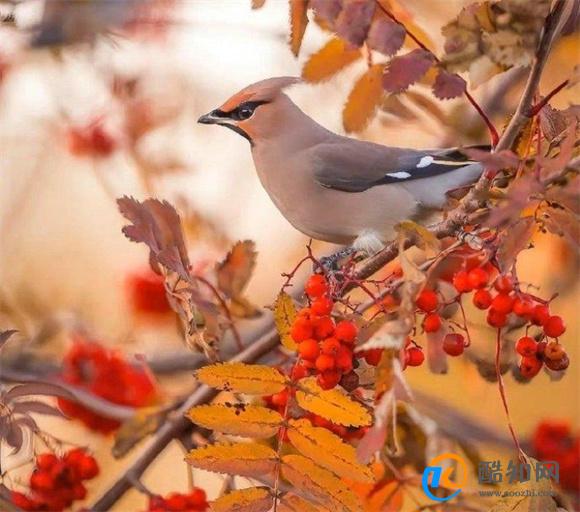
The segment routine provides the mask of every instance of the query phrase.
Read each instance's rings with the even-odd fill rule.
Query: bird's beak
[[[205,124],[218,124],[223,123],[228,119],[224,119],[224,115],[219,115],[219,110],[214,110],[198,118],[198,123]]]

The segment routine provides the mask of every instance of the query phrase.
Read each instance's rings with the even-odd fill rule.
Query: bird
[[[225,126],[249,141],[256,171],[263,187],[281,213],[297,230],[314,239],[346,246],[347,250],[370,256],[380,251],[393,237],[395,227],[405,219],[424,224],[439,214],[447,202],[448,192],[465,187],[475,182],[484,170],[481,163],[467,158],[458,148],[427,150],[393,147],[339,135],[323,127],[299,108],[284,91],[302,80],[295,77],[273,77],[251,84],[235,94],[219,107],[198,118],[198,123]]]

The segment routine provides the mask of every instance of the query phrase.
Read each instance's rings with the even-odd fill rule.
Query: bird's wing
[[[457,170],[476,162],[470,160],[457,148],[441,150],[425,151],[388,147],[377,144],[342,137],[340,141],[319,144],[313,148],[314,176],[317,182],[325,187],[348,192],[361,192],[375,186],[424,179]]]

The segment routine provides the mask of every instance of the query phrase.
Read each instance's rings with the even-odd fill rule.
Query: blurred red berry
[[[314,315],[323,316],[328,315],[331,313],[334,304],[333,301],[326,297],[318,297],[312,302],[311,309]]]
[[[566,328],[563,319],[559,316],[549,316],[543,324],[543,329],[545,334],[549,337],[556,338],[562,335],[566,330]]]
[[[474,293],[473,298],[473,303],[478,309],[485,310],[490,307],[492,302],[492,298],[491,294],[488,290],[484,289],[479,289]]]
[[[206,494],[204,490],[200,488],[194,488],[187,497],[188,502],[188,506],[196,510],[204,510],[208,507]]]
[[[126,280],[126,290],[129,302],[134,312],[141,314],[165,314],[172,311],[166,295],[165,286],[163,277],[155,273],[148,268],[147,270],[130,274]]]
[[[466,293],[472,291],[472,287],[469,281],[468,272],[463,270],[461,270],[454,275],[453,280],[453,285],[457,291],[457,292],[462,293]]]
[[[38,469],[45,470],[49,470],[59,461],[55,454],[51,453],[44,453],[38,455],[36,459],[36,465]]]
[[[14,491],[11,491],[10,495],[10,499],[13,504],[18,508],[22,510],[29,511],[33,510],[34,506],[33,502],[27,496],[22,493]]]
[[[464,351],[465,345],[465,339],[463,335],[456,333],[449,333],[444,337],[443,344],[443,349],[448,355],[453,356],[457,356],[461,355]]]
[[[513,284],[513,279],[509,276],[504,275],[500,275],[496,280],[494,284],[495,289],[499,292],[506,294],[510,293],[513,289],[514,285]]]
[[[468,281],[470,286],[474,289],[479,289],[483,288],[488,284],[489,280],[489,274],[482,268],[475,268],[470,270],[468,274]]]
[[[496,310],[492,308],[488,310],[487,319],[487,323],[491,326],[497,328],[501,328],[505,326],[507,322],[507,315]]]
[[[520,338],[516,343],[515,347],[518,354],[525,357],[531,357],[536,355],[538,347],[538,343],[531,337],[526,336]]]
[[[331,317],[327,316],[322,317],[318,318],[314,321],[314,331],[316,339],[320,340],[331,337],[335,331],[335,327],[334,322]]]
[[[291,373],[291,378],[296,381],[301,379],[307,376],[308,374],[308,369],[303,365],[298,364],[294,366]]]
[[[54,487],[54,480],[48,471],[38,470],[33,472],[30,478],[30,485],[31,489],[38,491],[51,491]]]
[[[318,342],[311,338],[303,341],[299,344],[298,348],[298,352],[301,358],[307,360],[311,360],[311,361],[315,360],[318,356],[320,352]]]
[[[435,313],[430,314],[426,315],[423,321],[423,328],[427,333],[436,332],[441,328],[442,324],[441,317]]]
[[[313,325],[312,321],[303,317],[299,317],[294,320],[290,333],[293,340],[298,343],[313,337],[314,331]]]
[[[85,454],[81,460],[78,466],[79,472],[81,479],[85,480],[95,478],[99,473],[99,467],[97,462],[95,458],[89,455]]]
[[[309,277],[306,283],[305,287],[305,291],[307,295],[311,298],[315,298],[320,297],[324,295],[328,292],[328,285],[326,280],[324,276],[315,274]]]
[[[339,351],[341,347],[340,342],[335,338],[328,338],[323,340],[320,345],[320,349],[322,354],[326,354],[331,356],[335,356]]]
[[[542,326],[546,323],[550,316],[549,307],[546,305],[540,304],[542,305],[536,305],[533,310],[532,315],[532,321],[535,325]]]
[[[428,313],[433,311],[437,308],[438,304],[438,298],[436,293],[432,290],[424,289],[419,295],[416,302],[417,307],[421,310]]]
[[[347,373],[351,371],[353,367],[353,355],[351,350],[345,346],[340,346],[335,358],[336,367],[344,373]]]
[[[372,366],[377,366],[379,363],[382,357],[383,351],[383,349],[369,349],[371,350],[366,350],[364,353],[364,358],[367,363],[368,364]]]
[[[424,362],[425,356],[423,350],[417,347],[412,347],[406,348],[405,353],[405,359],[406,365],[414,367],[419,366]]]
[[[334,369],[336,365],[335,359],[332,355],[322,354],[317,357],[315,362],[316,368],[319,372],[323,372]]]
[[[354,323],[350,321],[343,320],[338,323],[336,327],[335,333],[335,337],[342,342],[350,344],[353,344],[355,341],[358,333],[358,329]]]
[[[513,307],[513,313],[520,317],[528,317],[532,315],[534,309],[534,305],[532,301],[525,296],[520,296],[515,299]]]
[[[514,302],[514,298],[508,294],[499,293],[492,301],[491,307],[496,311],[506,315],[512,312]]]
[[[530,379],[537,375],[541,369],[543,364],[535,355],[531,357],[523,357],[520,363],[519,369],[522,376],[527,379]]]

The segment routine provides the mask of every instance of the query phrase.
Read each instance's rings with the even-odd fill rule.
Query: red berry
[[[521,338],[517,341],[515,348],[518,354],[525,357],[531,357],[536,355],[538,348],[538,343],[531,337],[526,336]]]
[[[313,337],[313,324],[308,318],[299,317],[294,320],[290,333],[293,340],[297,343],[303,342],[303,341]]]
[[[341,346],[335,357],[336,367],[344,373],[347,373],[351,371],[353,367],[353,355],[351,350],[344,346]]]
[[[203,510],[207,507],[207,499],[206,494],[204,490],[199,488],[194,488],[187,496],[188,506],[194,509]]]
[[[533,310],[532,315],[532,321],[535,325],[542,326],[545,324],[550,316],[549,307],[546,305],[540,304],[542,305],[536,305]]]
[[[291,375],[292,380],[296,381],[301,379],[307,376],[308,374],[308,370],[304,365],[300,364],[299,365],[295,365],[292,370]]]
[[[472,291],[472,287],[469,281],[468,275],[468,271],[461,270],[454,275],[453,280],[453,284],[456,290],[460,293],[466,293]]]
[[[52,453],[44,453],[37,456],[36,461],[36,465],[38,469],[43,470],[49,470],[58,462],[58,458]]]
[[[423,321],[423,327],[424,331],[429,333],[438,331],[442,325],[441,317],[435,313],[430,314],[426,315]]]
[[[494,284],[495,289],[499,292],[506,294],[512,291],[514,287],[512,277],[504,275],[500,275],[496,280]]]
[[[85,480],[95,478],[99,473],[99,469],[98,464],[95,458],[89,455],[85,455],[81,461],[79,467],[79,472],[81,479]]]
[[[562,335],[566,330],[563,319],[559,316],[550,316],[543,325],[544,333],[549,337],[556,338]]]
[[[327,316],[319,318],[314,321],[314,331],[316,339],[320,340],[331,337],[334,333],[335,327],[334,323],[331,317]]]
[[[320,349],[322,354],[326,354],[335,357],[339,350],[340,350],[341,346],[340,342],[335,338],[328,338],[322,341],[320,345]]]
[[[342,342],[350,344],[354,343],[356,339],[358,332],[356,325],[352,322],[343,320],[338,323],[336,327],[335,333],[335,337]]]
[[[436,293],[432,290],[424,289],[419,295],[416,302],[417,307],[421,310],[428,313],[433,311],[437,308],[438,304],[438,298]]]
[[[51,475],[46,471],[41,470],[33,472],[30,478],[30,486],[33,490],[40,491],[49,491],[53,489],[55,483]]]
[[[332,355],[322,354],[317,357],[315,362],[316,368],[319,372],[323,372],[334,369],[336,365],[335,359]]]
[[[524,296],[516,298],[514,302],[513,309],[513,313],[520,317],[528,317],[532,315],[534,308],[533,302],[529,299]]]
[[[413,346],[406,349],[405,352],[405,359],[406,365],[414,367],[419,366],[424,362],[425,356],[423,350],[417,347]]]
[[[76,500],[83,500],[86,498],[87,494],[87,490],[82,483],[78,482],[77,481],[72,488],[72,495],[75,501]]]
[[[163,277],[148,269],[147,270],[129,275],[126,281],[126,290],[130,305],[135,313],[150,314],[164,314],[172,310],[167,298],[164,281]]]
[[[492,301],[491,307],[499,313],[508,314],[512,312],[514,302],[514,298],[511,296],[506,294],[500,293],[495,297]]]
[[[313,361],[318,357],[319,353],[319,346],[317,341],[311,338],[303,341],[299,344],[298,348],[298,352],[301,358],[305,360]]]
[[[311,298],[316,298],[326,294],[328,291],[328,285],[326,280],[324,276],[315,274],[315,275],[310,276],[306,283],[305,287],[305,291],[307,295]]]
[[[449,333],[444,337],[443,344],[443,349],[448,355],[453,356],[457,356],[461,355],[464,351],[465,345],[465,340],[463,335],[455,333]]]
[[[20,509],[27,511],[31,511],[34,507],[32,500],[22,493],[14,491],[11,491],[10,495],[11,501],[14,505]]]
[[[521,374],[525,378],[530,379],[537,375],[541,369],[543,363],[537,357],[533,356],[531,357],[523,357],[520,363],[519,369]]]
[[[171,511],[183,511],[187,509],[188,505],[186,496],[179,493],[172,493],[164,499],[166,508]]]
[[[311,306],[312,313],[316,315],[321,316],[329,315],[331,313],[334,304],[333,301],[326,297],[319,297],[314,300]]]
[[[550,370],[557,371],[562,371],[568,368],[569,364],[569,357],[565,352],[560,359],[556,360],[546,359],[544,363]]]
[[[275,394],[270,397],[270,400],[273,405],[277,407],[283,407],[285,406],[287,402],[289,397],[289,393],[287,389],[285,389],[280,392]]]
[[[566,353],[564,347],[556,342],[552,342],[547,344],[544,350],[544,354],[545,358],[556,361],[560,360]]]
[[[491,305],[492,301],[492,297],[489,291],[485,289],[478,289],[473,296],[473,304],[479,309],[483,310],[488,309]]]
[[[500,328],[505,326],[507,322],[507,315],[496,310],[492,308],[488,310],[487,319],[487,323],[491,326],[496,328]]]
[[[383,351],[383,349],[371,349],[364,352],[364,356],[365,360],[369,365],[373,366],[377,366],[379,363],[381,359]]]
[[[337,370],[328,370],[318,375],[317,380],[318,383],[322,389],[326,390],[334,388],[339,382],[341,378],[341,373]]]
[[[547,342],[546,341],[542,341],[537,343],[537,353],[538,357],[543,358],[546,346],[547,346]]]
[[[489,274],[482,268],[475,268],[470,270],[468,274],[468,281],[471,287],[475,289],[479,289],[484,288],[487,284],[489,280]]]

